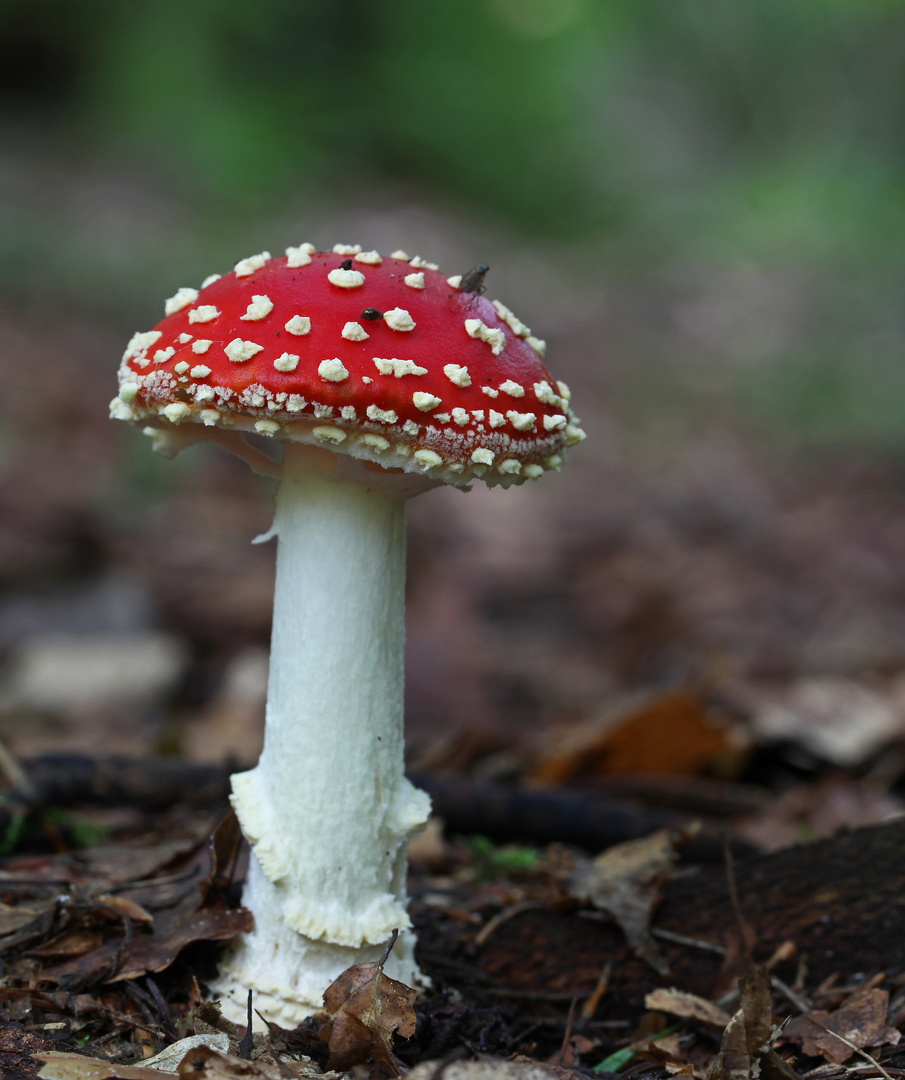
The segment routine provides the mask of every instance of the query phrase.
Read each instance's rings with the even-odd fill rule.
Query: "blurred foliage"
[[[370,0],[141,0],[4,0],[0,5],[0,106],[65,128],[66,136],[89,153],[128,153],[145,166],[189,185],[201,204],[218,215],[231,206],[263,209],[291,193],[359,192],[388,177],[488,207],[526,230],[562,236],[625,235],[633,252],[673,242],[760,255],[896,252],[901,244],[905,110],[902,90],[905,5],[898,0],[696,0],[681,4],[653,0],[458,0],[456,4]]]

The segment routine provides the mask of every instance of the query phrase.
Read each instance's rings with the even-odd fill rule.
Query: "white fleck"
[[[443,459],[433,451],[422,449],[414,452],[414,458],[422,465],[426,468],[436,467],[443,464]]]
[[[402,249],[398,249],[391,253],[391,258],[396,259],[403,261],[409,261],[408,255]]]
[[[415,323],[408,311],[397,307],[385,312],[383,317],[388,326],[392,329],[398,331],[410,331],[415,328]]]
[[[122,359],[125,361],[139,353],[147,349],[157,341],[163,334],[159,331],[153,330],[145,332],[139,332],[133,335],[128,344]]]
[[[504,415],[494,410],[490,410],[489,415],[489,423],[492,428],[497,428],[505,424],[506,420]]]
[[[482,340],[489,344],[494,355],[499,355],[504,349],[506,342],[504,332],[497,328],[489,328],[481,319],[466,319],[464,324],[466,331],[470,337]]]
[[[354,261],[368,265],[380,265],[382,262],[382,258],[376,250],[366,252],[360,251],[355,254]]]
[[[312,433],[317,440],[338,444],[342,442],[346,439],[347,435],[342,429],[332,426],[323,425],[313,428]]]
[[[134,400],[140,389],[139,384],[134,382],[124,382],[120,388],[119,393],[119,399],[125,403],[129,403]]]
[[[441,404],[441,399],[434,395],[424,392],[419,391],[412,394],[412,398],[413,402],[418,409],[425,412],[432,410]]]
[[[278,402],[282,403],[287,399],[288,395],[286,392],[280,392],[276,394],[275,399]]]
[[[563,401],[567,403],[571,400],[571,393],[570,389],[566,383],[560,380],[557,380],[556,385],[559,393]]]
[[[469,373],[467,367],[454,364],[446,364],[443,369],[445,376],[455,385],[461,387],[467,387],[471,385],[471,378]]]
[[[220,418],[220,413],[214,409],[205,409],[201,411],[200,416],[204,425],[209,426],[215,425]]]
[[[369,338],[369,334],[365,330],[360,323],[353,321],[346,322],[341,332],[341,336],[347,340],[358,341],[363,341]]]
[[[298,315],[295,315],[285,324],[284,328],[290,333],[296,336],[303,336],[309,334],[311,327],[311,318]]]
[[[372,420],[392,424],[397,422],[397,414],[392,410],[385,410],[381,409],[375,405],[369,405],[366,410],[367,417]]]
[[[298,412],[303,410],[307,406],[307,401],[299,395],[291,394],[286,401],[286,410],[292,412]]]
[[[567,423],[567,416],[560,414],[544,415],[543,420],[544,428],[548,431],[561,430],[565,428]]]
[[[451,418],[449,412],[445,412],[441,413],[434,413],[434,419],[438,422],[442,424],[449,423]]]
[[[333,413],[333,406],[320,403],[314,403],[313,408],[316,419],[322,419],[332,417]]]
[[[357,244],[350,245],[342,244],[335,244],[332,249],[333,253],[349,256],[354,256],[362,251],[361,245]]]
[[[131,406],[124,401],[119,396],[112,399],[109,406],[111,418],[123,420],[133,420],[135,415]]]
[[[472,416],[479,422],[484,420],[485,413],[484,410],[471,410]]]
[[[406,375],[414,375],[419,376],[427,374],[427,369],[419,366],[409,359],[386,358],[372,357],[373,361],[379,372],[384,375],[392,375],[396,377],[402,377]]]
[[[299,356],[285,352],[274,360],[274,368],[279,371],[284,372],[290,372],[296,369],[299,362]]]
[[[560,399],[548,382],[546,380],[542,380],[533,384],[533,389],[536,396],[542,403],[554,406],[561,405]]]
[[[182,375],[189,369],[190,365],[186,361],[181,361],[174,366],[174,371],[178,374]]]
[[[404,284],[415,289],[422,289],[425,287],[424,282],[424,276],[423,272],[412,273],[404,276]]]
[[[460,473],[464,471],[464,465],[459,462],[453,462],[448,467],[450,472],[456,473]]]
[[[565,441],[568,446],[574,445],[581,442],[586,438],[586,434],[581,428],[576,425],[568,424],[565,430]]]
[[[448,284],[452,287],[457,289],[461,283],[462,279],[462,274],[456,274],[446,279]]]
[[[189,323],[207,323],[217,318],[220,313],[215,305],[202,305],[197,308],[191,309],[188,313],[188,319]]]
[[[516,475],[521,472],[522,467],[520,462],[517,459],[509,458],[500,462],[497,466],[497,471],[503,474],[512,474]]]
[[[335,268],[329,272],[327,276],[329,281],[333,284],[339,287],[348,289],[360,287],[365,283],[365,276],[360,272],[353,269],[345,270],[341,268]]]
[[[211,369],[204,365],[197,365],[191,368],[190,372],[191,378],[205,378],[211,374]]]
[[[508,307],[497,300],[493,300],[492,303],[500,318],[509,325],[510,329],[519,337],[528,337],[531,331]]]
[[[487,386],[482,386],[481,389],[484,394],[492,398],[498,397],[499,391],[491,387]]]
[[[524,387],[518,383],[510,379],[502,383],[499,388],[500,391],[512,397],[519,398],[523,397],[525,393]]]
[[[207,339],[197,339],[192,346],[192,351],[197,354],[202,354],[206,353],[212,344],[212,341]]]
[[[250,341],[245,341],[237,337],[224,347],[224,352],[230,360],[235,363],[239,363],[247,361],[258,352],[262,351],[262,346]]]
[[[173,423],[178,423],[188,415],[190,414],[191,410],[189,406],[182,402],[174,402],[165,406],[162,411],[166,418]]]
[[[523,466],[523,474],[530,479],[536,479],[543,475],[544,470],[543,467],[535,463],[530,463]]]
[[[320,377],[326,381],[335,382],[342,382],[349,376],[349,372],[338,357],[321,361],[318,367],[318,373]]]
[[[237,277],[242,277],[251,275],[256,270],[262,268],[271,257],[270,253],[266,251],[261,253],[241,260],[235,265],[234,270]]]
[[[193,335],[187,333],[183,333],[179,335],[178,340],[181,344],[186,344],[192,340]]]
[[[348,405],[340,407],[340,414],[343,419],[347,421],[354,421],[356,418],[356,410],[354,406]]]
[[[315,250],[312,244],[303,244],[296,247],[290,246],[285,249],[285,254],[287,258],[287,268],[299,268],[310,264],[311,260],[311,255]]]
[[[421,430],[421,426],[411,420],[407,420],[403,425],[402,430],[407,434],[411,436],[417,436]]]
[[[367,433],[362,435],[360,441],[364,444],[372,447],[375,451],[380,452],[384,451],[390,446],[390,442],[382,436],[372,433]]]
[[[362,376],[362,380],[361,381],[365,384],[369,384],[373,382],[373,378],[366,376]]]
[[[457,407],[452,410],[452,418],[457,425],[463,426],[470,422],[470,416],[467,410],[461,407]]]
[[[242,397],[247,397],[251,406],[256,408],[260,408],[264,407],[266,400],[265,396],[259,392],[253,392],[245,391]]]
[[[545,459],[544,464],[544,468],[552,470],[559,470],[564,462],[560,454],[554,454]]]
[[[202,403],[213,400],[215,396],[215,391],[213,387],[206,385],[197,385],[192,388],[194,398],[197,403]]]
[[[471,461],[477,464],[488,465],[488,466],[492,464],[494,459],[494,454],[489,450],[485,448],[476,448],[471,455]]]
[[[546,350],[546,342],[543,340],[533,336],[529,336],[527,339],[527,343],[542,360],[545,356]]]
[[[202,290],[215,282],[220,279],[222,275],[214,273],[215,274],[208,275],[201,284]]]
[[[274,306],[272,301],[265,295],[253,295],[251,303],[248,304],[246,313],[239,318],[243,321],[257,321],[261,320],[271,313]]]
[[[416,256],[408,260],[411,266],[416,269],[427,269],[435,271],[439,269],[439,265],[423,260],[420,256]]]
[[[395,452],[398,456],[407,457],[412,456],[412,447],[404,443],[400,443],[395,445]]]
[[[254,427],[256,432],[261,435],[271,437],[277,433],[280,429],[280,424],[274,420],[263,419],[255,422]]]
[[[515,411],[509,411],[506,415],[513,427],[520,431],[526,431],[533,430],[536,419],[536,415],[530,412],[526,413],[519,413]]]
[[[170,346],[165,349],[155,351],[153,358],[154,362],[158,364],[165,362],[175,354],[175,347]]]
[[[182,287],[177,290],[176,294],[165,301],[165,315],[170,315],[184,309],[194,303],[198,296],[198,290],[190,287]]]

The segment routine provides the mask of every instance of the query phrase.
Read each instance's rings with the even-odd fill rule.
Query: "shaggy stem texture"
[[[255,929],[241,938],[224,961],[216,990],[229,1017],[244,1022],[247,987],[255,990],[255,1007],[270,1020],[289,1027],[322,1006],[322,992],[348,965],[378,959],[393,928],[402,931],[385,969],[389,976],[410,984],[418,980],[405,892],[407,840],[426,823],[430,800],[405,779],[403,752],[403,668],[405,556],[405,500],[380,489],[380,475],[344,479],[327,473],[334,459],[287,443],[274,523],[279,542],[264,750],[255,769],[233,776],[233,804],[253,851],[243,901],[255,917]]]

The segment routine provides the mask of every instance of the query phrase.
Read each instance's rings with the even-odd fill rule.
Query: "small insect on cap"
[[[241,260],[229,274],[208,278],[199,289],[181,288],[165,304],[165,317],[152,329],[132,337],[119,369],[120,392],[110,408],[117,419],[174,425],[196,423],[319,445],[366,460],[460,485],[480,476],[487,484],[515,484],[561,466],[565,449],[585,438],[570,408],[568,387],[552,379],[543,362],[545,346],[506,306],[482,296],[487,267],[480,263],[465,275],[445,278],[434,264],[395,251],[389,258],[348,244],[321,253],[306,243],[274,258],[266,252]]]

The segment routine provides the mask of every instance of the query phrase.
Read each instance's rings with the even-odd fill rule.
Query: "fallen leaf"
[[[886,1024],[889,996],[887,991],[875,988],[854,996],[834,1012],[814,1010],[793,1020],[783,1032],[784,1039],[800,1043],[804,1052],[812,1056],[822,1056],[831,1063],[841,1064],[853,1054],[853,1047],[861,1049],[883,1045],[898,1045],[902,1033]]]
[[[130,1066],[68,1052],[49,1051],[33,1055],[37,1059],[45,1062],[38,1074],[39,1080],[161,1080],[161,1073],[157,1070],[140,1066]]]
[[[731,1018],[723,1009],[709,1001],[696,995],[675,989],[658,988],[644,996],[646,1009],[661,1011],[677,1017],[694,1019],[725,1028]]]
[[[251,1061],[221,1053],[209,1046],[200,1046],[188,1051],[180,1062],[177,1075],[181,1078],[193,1078],[193,1080],[284,1080],[288,1077],[306,1075],[302,1070],[304,1063],[285,1063],[262,1059]],[[160,1080],[160,1072],[156,1074],[156,1080]]]
[[[188,1052],[198,1047],[206,1046],[225,1054],[228,1050],[230,1041],[227,1034],[220,1032],[211,1033],[188,1036],[173,1043],[157,1054],[143,1061],[143,1066],[166,1072],[177,1072],[180,1063]]]
[[[751,975],[739,980],[740,1006],[727,1025],[723,1033],[719,1052],[707,1074],[707,1080],[797,1080],[797,1074],[771,1047],[772,1022],[769,975],[765,968],[759,966]]]
[[[532,773],[532,781],[543,785],[560,786],[577,777],[592,775],[697,775],[706,769],[726,772],[742,755],[745,748],[729,717],[716,709],[694,690],[680,690],[661,695],[632,710],[602,731],[598,725],[574,734],[567,749],[546,757]]]
[[[660,974],[667,975],[669,968],[649,934],[650,917],[661,898],[663,887],[670,875],[678,846],[688,838],[688,833],[664,829],[644,838],[615,845],[591,861],[575,856],[567,888],[570,894],[578,899],[589,901],[596,907],[606,912],[619,924],[628,942],[643,959]]]
[[[394,1032],[406,1038],[415,1033],[414,1001],[417,993],[414,989],[385,975],[380,963],[372,962],[352,966],[340,975],[324,992],[324,1009],[332,1018],[328,1040],[329,1054],[328,1069],[343,1071],[370,1060],[388,1076],[398,1076],[401,1070],[392,1052]]]

